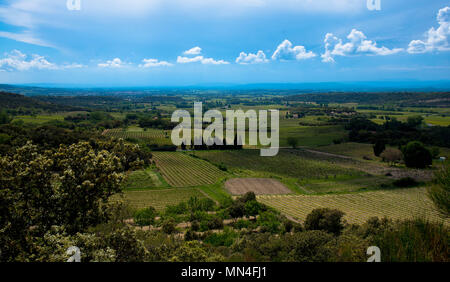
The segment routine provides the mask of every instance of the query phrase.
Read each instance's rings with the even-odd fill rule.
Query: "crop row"
[[[394,219],[404,219],[416,217],[424,217],[436,221],[441,220],[431,201],[427,197],[425,188],[390,190],[360,193],[325,195],[316,195],[312,196],[308,195],[283,195],[269,196],[271,195],[258,196],[258,200],[281,211],[281,212],[304,221],[306,217],[313,209],[320,208],[328,208],[339,209],[345,213],[344,218],[350,223],[362,223],[371,217],[386,217]],[[446,224],[450,223],[447,219]]]
[[[153,158],[162,175],[171,186],[178,187],[185,187],[216,183],[220,178],[225,176],[225,173],[218,169],[218,168],[207,162],[196,158],[191,157],[185,154],[177,152],[153,152]]]

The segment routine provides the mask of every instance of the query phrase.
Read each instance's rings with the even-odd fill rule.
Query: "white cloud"
[[[450,49],[448,38],[450,34],[450,7],[447,7],[440,9],[437,15],[437,19],[439,26],[436,30],[433,26],[427,31],[427,37],[425,41],[419,40],[412,40],[409,44],[407,51],[412,54],[417,53],[423,53],[435,51],[449,51]]]
[[[239,56],[239,57],[236,58],[236,63],[243,64],[251,64],[264,63],[268,62],[268,58],[267,60],[265,53],[263,51],[259,50],[256,54],[251,54],[253,53],[246,54],[245,52],[241,52]]]
[[[382,56],[391,55],[403,51],[403,48],[396,48],[390,49],[384,46],[378,47],[376,42],[367,39],[363,32],[359,31],[355,29],[353,29],[347,37],[349,41],[345,43],[340,39],[335,36],[331,33],[327,33],[324,40],[325,46],[325,53],[321,55],[323,62],[334,62],[334,56],[343,56],[366,55],[378,55]]]
[[[203,64],[211,64],[216,65],[225,64],[229,64],[229,62],[222,60],[216,60],[212,58],[206,58],[202,56],[190,57],[177,56],[177,63],[184,64],[189,63],[200,62]]]
[[[139,67],[144,68],[156,67],[165,66],[170,66],[174,65],[166,61],[160,61],[156,59],[143,59],[142,64],[139,65]]]
[[[308,59],[316,56],[316,54],[311,51],[306,51],[305,47],[303,46],[295,46],[293,47],[292,43],[288,40],[286,39],[279,45],[274,53],[273,52],[272,59],[275,60],[299,60]]]
[[[194,47],[190,49],[183,52],[184,55],[199,55],[201,52],[202,48],[201,48],[197,46],[195,47]]]
[[[14,50],[9,53],[4,53],[5,57],[0,60],[0,69],[7,71],[26,71],[32,69],[37,69],[41,70],[48,69],[58,69],[58,66],[46,60],[43,56],[37,55],[32,55],[28,61],[27,56],[18,50]]]
[[[119,58],[114,58],[113,60],[109,60],[104,63],[99,63],[98,66],[104,68],[119,68],[124,66],[126,64]]]
[[[31,55],[30,58],[25,54],[18,50],[14,50],[4,54],[4,58],[0,58],[0,71],[26,71],[34,69],[41,70],[59,70],[80,68],[86,67],[84,65],[76,63],[60,65],[55,64],[48,61],[45,57],[35,54]]]

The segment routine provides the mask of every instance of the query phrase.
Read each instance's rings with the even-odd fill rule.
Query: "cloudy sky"
[[[450,1],[432,0],[380,0],[381,10],[368,9],[367,0],[74,0],[17,0],[0,0],[0,83],[43,83],[110,86],[173,86],[224,83],[243,83],[364,81],[450,80]]]

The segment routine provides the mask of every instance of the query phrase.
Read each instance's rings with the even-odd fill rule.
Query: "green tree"
[[[157,214],[156,209],[152,207],[148,207],[148,208],[143,209],[136,212],[134,216],[134,220],[137,225],[142,226],[146,226],[150,225],[154,223],[155,217]]]
[[[338,235],[339,235],[344,227],[342,223],[342,218],[344,214],[343,212],[335,209],[323,208],[317,208],[319,209],[314,209],[311,213],[307,215],[305,222],[305,230],[321,230]]]
[[[420,126],[422,123],[424,119],[422,116],[418,115],[414,116],[410,116],[407,118],[407,122],[406,122],[408,126],[412,128],[416,128]]]
[[[106,151],[96,151],[86,142],[82,142],[68,146],[61,146],[58,150],[52,151],[39,152],[38,148],[30,142],[18,149],[10,156],[0,157],[0,244],[2,248],[2,260],[14,259],[20,252],[30,252],[28,242],[32,236],[41,236],[53,226],[63,226],[69,235],[79,232],[106,219],[103,208],[110,196],[120,191],[120,185],[123,178],[122,167],[119,158]]]
[[[385,142],[381,140],[377,140],[373,147],[374,155],[378,157],[382,152],[386,149]]]
[[[11,122],[12,118],[9,116],[5,110],[1,110],[3,111],[0,111],[0,124],[6,124]]]
[[[432,164],[432,156],[429,150],[425,148],[421,142],[416,141],[412,141],[402,148],[405,164],[407,167],[416,168],[424,168]]]
[[[298,139],[294,137],[289,137],[287,138],[287,142],[292,148],[296,148],[298,144]]]

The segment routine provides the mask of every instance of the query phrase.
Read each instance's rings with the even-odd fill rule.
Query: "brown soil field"
[[[233,195],[242,195],[248,192],[253,192],[257,195],[278,194],[287,194],[292,193],[287,187],[277,180],[269,178],[234,178],[229,180],[225,184],[225,188]]]

